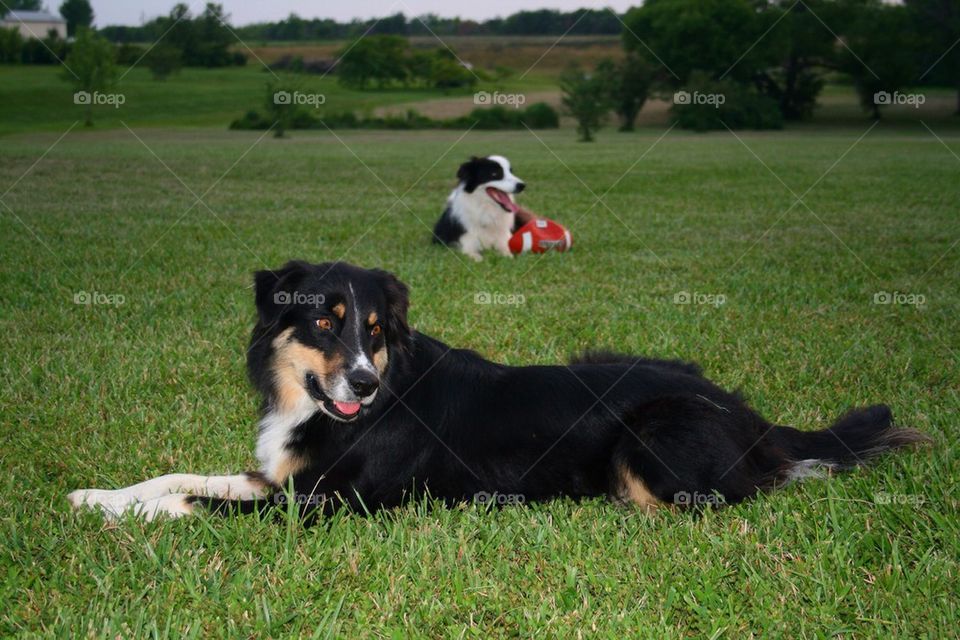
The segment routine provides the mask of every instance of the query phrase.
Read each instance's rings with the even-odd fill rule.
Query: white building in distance
[[[67,23],[64,18],[42,11],[11,11],[0,19],[0,27],[17,29],[24,39],[45,39],[54,31],[60,39],[67,39]]]

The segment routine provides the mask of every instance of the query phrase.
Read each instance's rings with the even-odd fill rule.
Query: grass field
[[[960,136],[931,122],[943,144],[921,126],[891,126],[855,126],[754,133],[697,135],[649,129],[632,136],[603,131],[598,145],[577,144],[568,129],[544,134],[459,132],[298,134],[286,140],[214,129],[148,129],[74,130],[54,145],[63,130],[4,136],[0,145],[2,374],[0,516],[0,635],[207,637],[327,636],[358,637],[746,637],[946,637],[958,627],[958,395]],[[105,523],[94,513],[70,513],[64,494],[81,486],[115,487],[171,471],[228,472],[252,468],[257,404],[245,381],[243,350],[254,318],[250,273],[295,257],[346,260],[393,270],[412,287],[411,322],[423,332],[509,363],[552,363],[589,344],[700,361],[709,375],[728,387],[743,387],[756,407],[777,423],[818,429],[851,405],[887,401],[900,421],[932,434],[937,446],[885,458],[869,470],[792,487],[753,502],[703,514],[663,512],[653,518],[596,500],[489,510],[473,505],[446,511],[424,503],[366,518],[345,513],[315,528],[246,518]],[[429,229],[465,155],[504,152],[530,186],[523,203],[572,226],[576,247],[570,254],[470,262],[428,243]],[[477,305],[479,292],[523,295],[520,305]],[[675,304],[679,293],[724,304]],[[882,292],[898,293],[891,305],[873,303]],[[86,291],[95,304],[74,303]]]

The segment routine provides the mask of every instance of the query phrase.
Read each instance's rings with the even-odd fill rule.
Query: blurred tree
[[[0,63],[18,63],[22,61],[23,39],[18,29],[14,28],[0,28]]]
[[[633,131],[636,118],[647,99],[654,77],[654,70],[648,62],[635,54],[631,54],[618,63],[606,58],[597,65],[597,74],[603,78],[603,82],[609,94],[610,103],[620,119],[620,131]]]
[[[59,9],[60,14],[67,22],[67,28],[68,36],[75,36],[78,27],[89,27],[93,24],[94,15],[93,10],[88,0],[65,0]]]
[[[42,0],[10,0],[4,3],[5,7],[11,10],[15,11],[19,10],[24,11],[38,11],[42,10]],[[4,15],[6,12],[4,6],[0,6],[0,15]]]
[[[642,6],[630,10],[624,19],[623,44],[627,52],[637,54],[657,70],[659,79],[670,88],[678,88],[685,85],[695,70],[703,71],[716,80],[725,77],[741,81],[753,80],[759,69],[766,67],[771,59],[771,46],[768,38],[761,38],[767,26],[760,17],[762,13],[749,0],[647,0]]]
[[[75,98],[75,102],[85,105],[85,126],[92,126],[92,107],[94,103],[94,94],[98,92],[103,93],[110,89],[116,81],[115,46],[104,38],[97,35],[89,28],[81,27],[65,61],[65,68],[62,78],[74,84],[75,92],[86,94],[82,99]]]
[[[923,53],[920,59],[921,73],[919,80],[929,83],[937,83],[953,87],[957,90],[957,99],[956,114],[960,116],[960,3],[956,0],[904,0],[911,13],[916,26],[916,30],[922,40]]]
[[[144,56],[146,65],[155,80],[164,80],[172,74],[178,72],[182,65],[182,51],[171,44],[167,43],[161,41],[150,49]]]
[[[364,89],[372,83],[381,88],[395,81],[404,82],[408,79],[406,62],[408,45],[406,39],[400,36],[388,35],[363,37],[347,46],[339,55],[340,61],[337,67],[339,82],[345,86],[357,89]]]
[[[575,67],[571,67],[561,75],[560,83],[562,94],[562,102],[569,114],[577,120],[577,129],[581,141],[588,142],[593,141],[593,134],[603,126],[611,106],[610,101],[610,89],[607,83],[609,78],[600,73],[588,74]]]
[[[887,103],[884,94],[891,95],[918,78],[917,53],[919,49],[917,36],[911,27],[911,15],[905,5],[888,5],[878,0],[861,6],[845,33],[845,46],[840,58],[840,67],[851,76],[863,107],[876,119],[880,119],[880,106]]]
[[[776,101],[785,119],[797,120],[809,117],[812,113],[818,96],[824,85],[822,70],[837,67],[838,42],[835,33],[843,31],[851,19],[853,5],[832,0],[806,0],[798,3],[794,0],[772,0],[765,10],[762,19],[771,31],[764,38],[770,40],[772,66],[757,71],[756,84],[763,93]]]

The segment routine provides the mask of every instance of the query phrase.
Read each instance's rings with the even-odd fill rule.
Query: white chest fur
[[[260,463],[260,469],[269,479],[276,479],[283,475],[282,470],[288,466],[291,453],[287,447],[294,429],[307,420],[317,411],[317,405],[305,395],[293,409],[285,412],[271,410],[261,419],[256,447],[256,455]]]

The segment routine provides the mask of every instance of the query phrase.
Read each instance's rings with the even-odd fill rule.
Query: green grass
[[[798,196],[829,171],[796,207],[789,191],[733,135],[670,133],[648,153],[662,130],[623,135],[604,130],[597,145],[576,144],[569,129],[538,135],[579,177],[575,177],[531,134],[436,133],[340,133],[299,133],[286,141],[212,129],[135,129],[144,142],[198,195],[212,190],[188,213],[195,197],[126,130],[71,132],[9,192],[0,206],[1,448],[4,472],[0,481],[0,634],[132,636],[615,637],[941,637],[954,635],[958,624],[957,412],[960,297],[958,293],[960,162],[924,128],[878,126],[850,150],[867,126],[739,135]],[[709,375],[727,387],[742,387],[769,420],[818,429],[850,405],[888,401],[899,420],[933,435],[935,448],[886,457],[869,470],[792,487],[749,503],[704,514],[664,513],[652,518],[593,499],[487,511],[472,505],[450,510],[420,504],[366,518],[344,514],[312,529],[251,518],[105,523],[93,513],[71,513],[64,495],[77,487],[116,487],[172,471],[229,472],[254,468],[256,401],[245,381],[243,351],[254,317],[250,272],[294,258],[339,259],[391,269],[412,287],[411,322],[423,332],[509,363],[552,363],[589,344],[701,361]],[[570,254],[468,262],[426,241],[458,163],[467,155],[505,153],[531,186],[523,203],[572,226],[576,247]],[[60,135],[60,131],[6,136],[0,148],[0,189],[13,184]],[[879,290],[924,295],[922,307],[872,304]],[[473,296],[480,291],[525,295],[521,307],[477,305]],[[679,291],[725,295],[722,307],[673,304]],[[121,306],[73,304],[79,290],[125,296]],[[400,205],[353,153],[399,195],[422,178]],[[960,138],[933,125],[953,153],[960,153]]]

